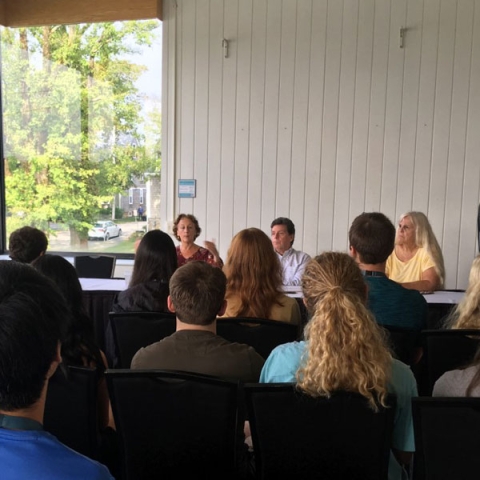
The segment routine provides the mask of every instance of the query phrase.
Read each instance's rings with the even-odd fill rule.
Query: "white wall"
[[[465,288],[471,261],[477,252],[476,219],[480,190],[480,0],[164,0],[163,107],[163,167],[161,215],[163,228],[168,228],[177,213],[194,213],[205,231],[200,240],[214,238],[224,259],[233,234],[244,228],[256,225],[268,233],[271,220],[278,216],[291,217],[297,228],[295,246],[313,255],[327,249],[346,250],[348,228],[355,216],[364,211],[381,211],[395,221],[402,212],[414,209],[427,213],[445,255],[448,288]],[[197,194],[196,199],[177,199],[177,179],[196,178]],[[229,40],[228,58],[223,57],[222,38]],[[406,27],[404,46],[400,48],[400,27]]]

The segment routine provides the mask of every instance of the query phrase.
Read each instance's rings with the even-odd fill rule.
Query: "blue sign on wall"
[[[194,179],[179,179],[178,182],[178,197],[181,198],[192,198],[196,197],[196,180]]]

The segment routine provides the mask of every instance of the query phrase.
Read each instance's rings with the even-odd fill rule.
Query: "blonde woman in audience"
[[[305,341],[288,343],[275,348],[267,359],[260,376],[260,382],[266,383],[285,382],[296,382],[299,388],[314,397],[323,396],[328,397],[336,391],[347,391],[359,393],[365,397],[373,409],[377,410],[379,405],[384,405],[388,391],[397,395],[397,403],[392,444],[392,453],[389,468],[389,479],[400,479],[405,475],[414,450],[414,440],[410,398],[417,395],[416,381],[409,367],[392,358],[381,329],[375,321],[371,312],[366,308],[367,290],[361,271],[353,259],[344,253],[326,252],[316,257],[308,263],[302,281],[303,295],[310,318],[305,330]]]
[[[280,263],[269,238],[262,230],[255,228],[249,228],[241,231],[234,236],[228,251],[224,269],[227,279],[227,291],[226,295],[227,307],[224,317],[256,317],[289,322],[299,325],[301,320],[300,308],[295,298],[287,297],[282,290],[282,272]]]
[[[467,289],[463,298],[452,311],[452,313],[447,317],[446,324],[446,328],[463,329],[480,329],[480,254],[474,260],[471,266],[469,277],[469,281]]]
[[[400,217],[395,242],[395,249],[386,261],[386,274],[392,280],[401,284],[406,288],[429,292],[442,289],[445,277],[445,270],[442,252],[427,217],[421,212],[412,211],[404,214]]]

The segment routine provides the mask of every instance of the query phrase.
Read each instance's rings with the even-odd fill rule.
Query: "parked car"
[[[88,240],[99,239],[106,241],[113,237],[117,237],[121,235],[122,231],[118,225],[111,221],[98,221],[93,228],[89,230],[88,235]]]

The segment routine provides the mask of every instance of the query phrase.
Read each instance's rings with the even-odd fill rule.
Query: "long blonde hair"
[[[392,359],[384,334],[365,305],[367,288],[360,270],[354,260],[346,254],[337,252],[326,252],[314,258],[307,264],[302,281],[303,296],[311,318],[305,329],[305,336],[308,346],[302,367],[297,372],[297,383],[300,388],[312,396],[330,396],[332,392],[339,390],[356,392],[367,398],[373,409],[378,410],[378,404],[385,406],[387,393],[387,382],[391,371]]]
[[[464,296],[447,318],[446,323],[447,327],[455,329],[480,329],[480,255],[477,255],[473,261],[470,269],[468,286]]]
[[[411,211],[401,215],[399,222],[406,217],[412,218],[411,219],[415,228],[415,239],[417,247],[424,248],[432,259],[435,265],[435,270],[440,280],[440,286],[443,286],[445,279],[445,271],[443,255],[441,249],[428,219],[424,213],[416,211]]]
[[[281,298],[283,294],[282,287],[282,273],[281,266],[270,239],[263,231],[257,228],[247,228],[239,232],[233,237],[228,251],[224,269],[227,279],[227,288],[226,299],[231,295],[239,297],[240,303],[238,310],[231,316],[240,316],[269,318],[272,308],[275,304],[282,306]]]

